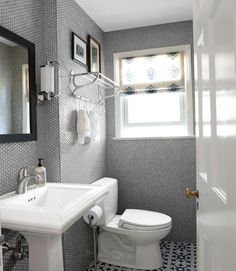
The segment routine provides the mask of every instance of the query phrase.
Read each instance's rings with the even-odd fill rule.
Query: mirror
[[[36,100],[37,96],[35,84],[35,45],[12,32],[0,26],[0,143],[9,142],[37,140],[36,125]]]

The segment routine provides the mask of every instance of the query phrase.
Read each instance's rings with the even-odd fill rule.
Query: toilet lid
[[[160,213],[151,211],[132,209],[127,209],[121,216],[119,222],[119,226],[124,228],[131,229],[138,229],[142,230],[144,229],[149,230],[153,230],[166,228],[171,226],[172,220],[170,216]]]

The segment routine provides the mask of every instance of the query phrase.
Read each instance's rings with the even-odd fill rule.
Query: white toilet
[[[102,185],[106,186],[109,192],[104,201],[99,205],[103,211],[103,217],[98,221],[101,231],[98,238],[98,261],[115,265],[138,269],[156,269],[162,267],[162,260],[159,242],[169,234],[172,224],[172,218],[166,215],[156,212],[132,209],[128,209],[121,215],[117,215],[118,189],[117,180],[110,178],[103,178],[93,183],[93,185]]]

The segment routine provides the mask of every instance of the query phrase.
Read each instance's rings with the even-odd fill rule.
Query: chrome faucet
[[[27,192],[27,190],[28,182],[32,180],[33,181],[37,183],[40,176],[37,174],[31,169],[27,167],[22,167],[18,172],[17,186],[16,193],[17,194],[23,194]]]

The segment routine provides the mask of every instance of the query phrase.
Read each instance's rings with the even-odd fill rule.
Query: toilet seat
[[[120,227],[132,230],[157,230],[166,228],[170,227],[172,223],[172,218],[167,215],[161,213],[150,211],[134,209],[127,209],[121,216],[118,223],[119,227]]]
[[[160,213],[148,211],[140,210],[128,209],[121,215],[116,215],[105,225],[101,226],[102,229],[111,232],[122,234],[124,235],[129,234],[133,231],[134,232],[139,233],[150,232],[171,228],[172,221],[170,217],[166,215]],[[141,217],[141,221],[137,219]],[[136,216],[134,218],[132,214]],[[146,220],[145,222],[144,217]],[[149,218],[149,220],[147,219],[146,218]]]

